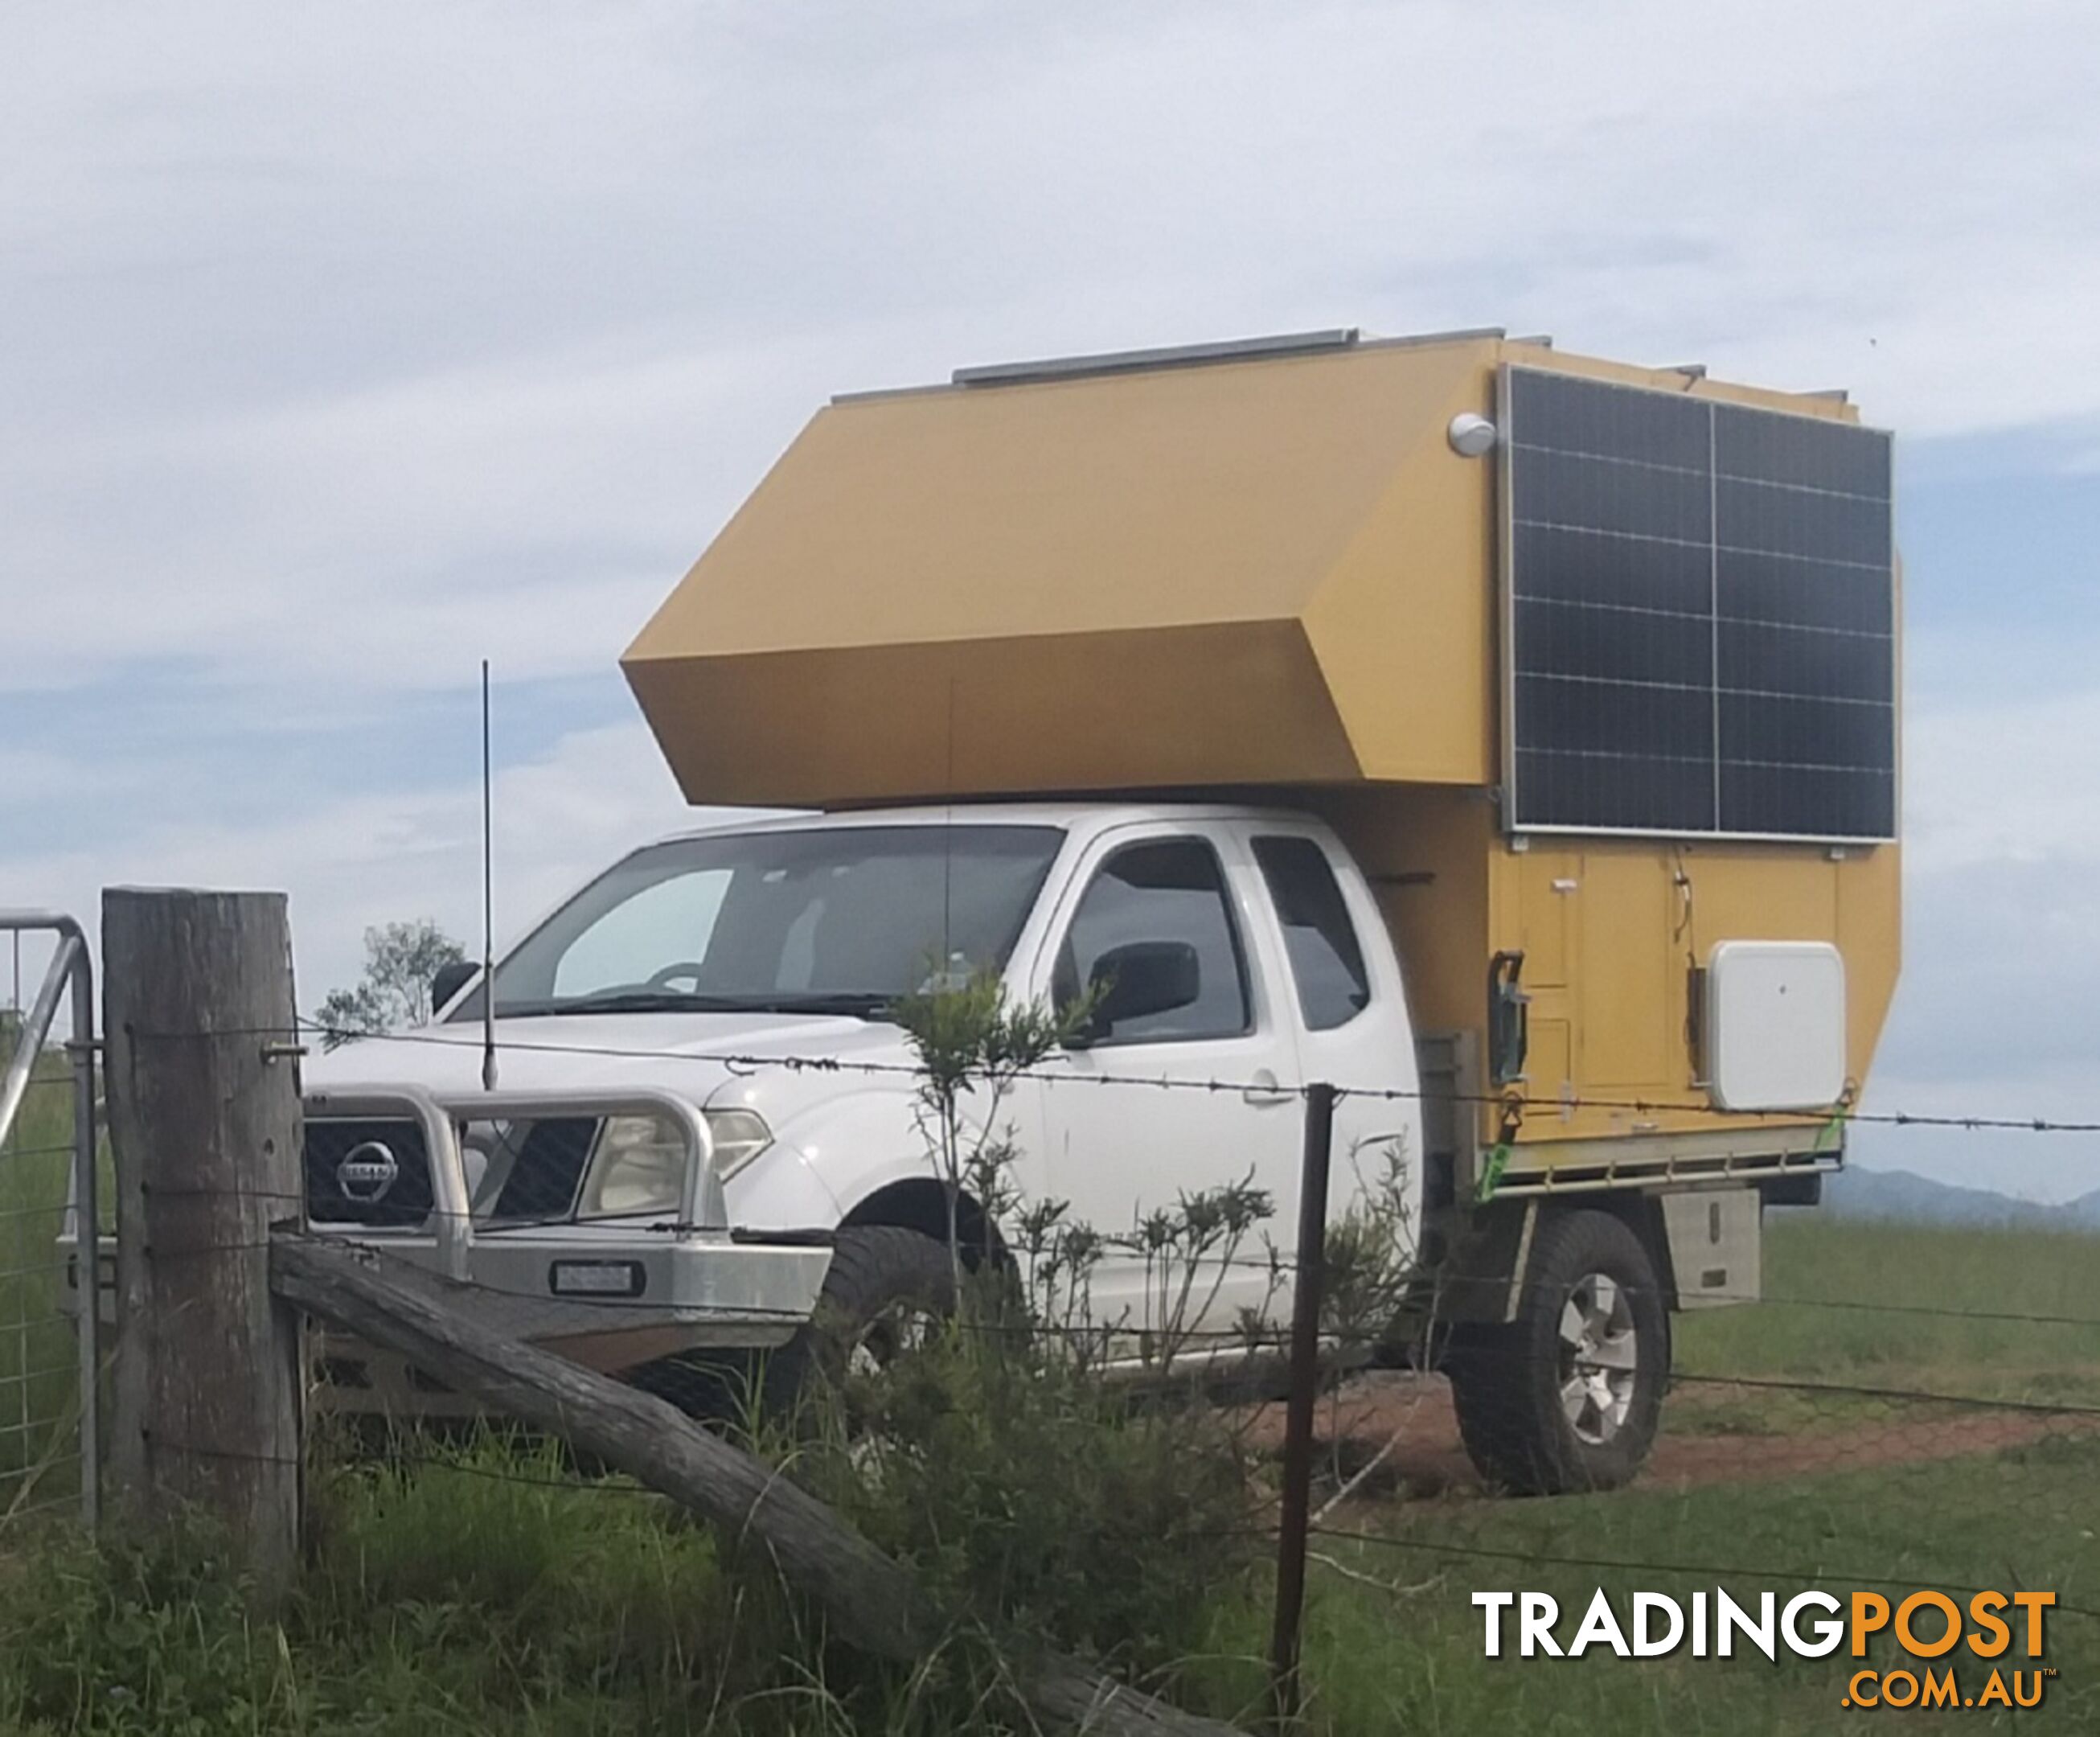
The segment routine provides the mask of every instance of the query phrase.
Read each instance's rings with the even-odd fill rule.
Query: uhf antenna
[[[494,1092],[497,1084],[497,1063],[495,1031],[492,924],[492,775],[491,747],[490,664],[485,657],[481,662],[481,708],[483,932],[483,966],[482,983],[483,1040],[482,1081],[485,1091]]]
[[[962,987],[953,981],[954,960],[951,925],[955,773],[955,734],[957,677],[951,672],[948,688],[944,793],[946,799],[943,827],[942,903],[940,970],[940,987],[945,989]]]

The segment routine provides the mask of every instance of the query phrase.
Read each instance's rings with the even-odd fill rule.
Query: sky
[[[288,889],[304,1004],[355,976],[365,926],[408,916],[479,929],[477,663],[496,667],[497,927],[515,929],[614,852],[686,816],[615,668],[620,649],[808,416],[832,391],[937,381],[957,365],[1348,324],[1387,334],[1487,325],[1555,334],[1561,347],[1800,389],[1843,387],[1899,438],[1899,529],[1906,564],[1906,966],[1869,1107],[2100,1120],[2100,14],[2085,0],[1383,3],[764,3],[64,6],[0,0],[0,902],[93,909],[104,884],[183,882]],[[1863,1160],[2050,1199],[2100,1187],[2100,1140],[1863,1129]]]

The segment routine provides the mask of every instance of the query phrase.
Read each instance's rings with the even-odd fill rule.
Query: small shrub
[[[837,1437],[810,1462],[811,1481],[876,1543],[915,1567],[938,1604],[973,1629],[1040,1638],[1143,1677],[1164,1672],[1198,1648],[1207,1633],[1206,1601],[1244,1578],[1264,1556],[1251,1457],[1228,1417],[1204,1405],[1113,1389],[1045,1337],[1019,1330],[1008,1292],[988,1298],[978,1278],[979,1306],[912,1355],[866,1381],[851,1403],[867,1434],[851,1444]]]
[[[1014,1083],[1091,1016],[1091,1001],[1057,1010],[1010,1005],[995,977],[933,987],[893,1009],[921,1065],[920,1119],[933,1171],[948,1190],[955,1316],[912,1353],[836,1394],[830,1430],[802,1472],[876,1542],[919,1571],[936,1602],[973,1635],[1040,1638],[1143,1677],[1165,1673],[1205,1641],[1207,1601],[1246,1576],[1262,1552],[1251,1456],[1225,1415],[1154,1390],[1143,1399],[1104,1384],[1098,1367],[1110,1338],[1132,1337],[1154,1374],[1165,1370],[1211,1309],[1220,1275],[1273,1211],[1268,1196],[1246,1183],[1186,1194],[1113,1239],[1142,1256],[1148,1280],[1143,1320],[1096,1322],[1088,1306],[1091,1275],[1112,1238],[1070,1218],[1064,1202],[1025,1200],[1012,1182],[1015,1137],[999,1120]],[[952,1203],[963,1188],[1012,1232],[1011,1267],[958,1243]]]

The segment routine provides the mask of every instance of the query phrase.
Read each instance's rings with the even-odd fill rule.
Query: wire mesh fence
[[[1669,1314],[1674,1294],[1627,1297],[1668,1320],[1654,1446],[1623,1486],[1516,1501],[1467,1384],[1531,1351],[1440,1316],[1435,1283],[1411,1284],[1396,1327],[1332,1304],[1321,1323],[1327,1362],[1315,1417],[1308,1670],[1316,1698],[1348,1676],[1351,1624],[1403,1624],[1418,1658],[1480,1659],[1481,1589],[1543,1589],[1575,1620],[1595,1590],[1692,1596],[1721,1588],[1754,1606],[1764,1589],[2047,1589],[2064,1655],[2100,1662],[2100,1556],[2089,1492],[2100,1466],[2100,1266],[2076,1234],[1891,1225],[1777,1206],[1764,1213],[1762,1295]],[[1220,1546],[1207,1571],[1260,1574],[1277,1523],[1293,1227],[1255,1211],[1235,1227],[1187,1218],[1180,1222],[1062,1227],[1141,1271],[1139,1298],[1096,1310],[1072,1281],[1036,1283],[1045,1248],[1013,1227],[1030,1203],[1010,1202],[999,1241],[964,1221],[966,1264],[1013,1273],[1006,1287],[953,1311],[940,1222],[893,1226],[931,1246],[915,1309],[847,1342],[832,1368],[849,1401],[828,1422],[931,1456],[953,1452],[953,1411],[986,1396],[1025,1408],[1011,1375],[1058,1394],[1096,1430],[1161,1430],[1188,1463],[1184,1488],[1061,1493],[1065,1550],[1098,1545],[1086,1573],[1143,1554]],[[801,1249],[814,1291],[844,1246],[835,1227],[778,1227],[752,1235],[590,1195],[601,1116],[523,1113],[454,1132],[470,1158],[465,1214],[448,1214],[427,1129],[361,1106],[356,1115],[309,1122],[303,1194],[270,1203],[280,1219],[441,1269],[458,1243],[470,1251],[452,1280],[514,1331],[758,1444],[799,1479],[826,1459],[782,1421],[815,1342],[805,1304],[666,1309],[649,1249],[689,1244],[725,1258],[755,1240]],[[321,1469],[350,1478],[513,1483],[564,1501],[654,1501],[631,1481],[517,1439],[448,1381],[353,1339],[329,1335],[313,1347]],[[925,1347],[1007,1376],[937,1381],[900,1411],[878,1394]],[[915,1548],[893,1487],[868,1499],[889,1545]],[[1017,1481],[1049,1476],[1043,1418],[1006,1469]],[[1251,1275],[1262,1307],[1216,1306],[1220,1275]],[[956,1549],[1011,1552],[1007,1517]],[[168,1452],[239,1456],[243,1443],[164,1442]],[[862,1476],[883,1454],[831,1456],[832,1475]],[[1599,1210],[1595,1195],[1543,1203],[1542,1218]],[[1030,1073],[1052,1092],[1095,1089],[1050,1067]],[[771,1057],[737,1064],[832,1068],[826,1059]],[[1620,1402],[1604,1380],[1580,1427]],[[2080,1127],[1996,1116],[1977,1120],[2076,1134]],[[216,1249],[167,1246],[154,1259],[204,1258]],[[1670,1690],[1694,1713],[1706,1706],[1697,1686]],[[1565,1399],[1566,1368],[1555,1371],[1543,1403]],[[1825,1685],[1799,1704],[1810,1727]]]
[[[0,1144],[0,1529],[46,1515],[78,1511],[90,1467],[83,1454],[82,1388],[67,1232],[75,1157],[77,1081],[73,1058],[62,1045],[67,1025],[61,1014],[54,1041],[34,1042],[15,1117]],[[50,936],[0,929],[0,973],[4,973],[4,1004],[0,1004],[0,1067],[15,1056],[31,1024],[33,1001],[55,950]]]

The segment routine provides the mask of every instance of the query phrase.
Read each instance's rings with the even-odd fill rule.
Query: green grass
[[[793,1624],[764,1576],[727,1573],[710,1536],[631,1485],[580,1486],[553,1453],[490,1444],[463,1451],[457,1469],[424,1465],[413,1474],[372,1468],[324,1477],[311,1494],[315,1548],[296,1602],[281,1626],[251,1618],[210,1536],[200,1531],[144,1552],[121,1545],[95,1554],[54,1528],[11,1578],[0,1560],[0,1731],[415,1733],[828,1730],[827,1708],[806,1722],[764,1714]]]
[[[0,1734],[359,1733],[380,1737],[478,1737],[492,1731],[567,1737],[644,1732],[702,1737],[942,1737],[958,1730],[1021,1733],[1026,1726],[974,1716],[997,1686],[997,1665],[967,1630],[921,1667],[886,1666],[827,1643],[818,1617],[784,1592],[769,1559],[693,1523],[675,1506],[621,1479],[580,1480],[554,1448],[490,1438],[447,1450],[421,1443],[413,1470],[367,1465],[324,1474],[310,1494],[314,1548],[295,1599],[278,1622],[252,1615],[212,1534],[200,1528],[147,1547],[119,1540],[91,1551],[68,1529],[47,1527],[33,1551],[0,1557]]]
[[[77,1482],[77,1459],[64,1428],[75,1405],[74,1336],[59,1306],[60,1271],[55,1243],[61,1227],[71,1159],[72,1072],[64,1055],[53,1051],[39,1062],[11,1138],[0,1153],[0,1518],[19,1503],[23,1509],[68,1497]],[[12,1031],[0,1029],[0,1066],[12,1050]]]
[[[553,1453],[489,1443],[464,1450],[457,1469],[365,1470],[327,1477],[316,1491],[315,1562],[282,1627],[252,1620],[204,1536],[152,1554],[90,1554],[59,1541],[0,1578],[0,1731],[587,1734],[639,1731],[771,1737],[907,1737],[1012,1727],[957,1717],[971,1699],[940,1665],[924,1680],[828,1648],[759,1562],[730,1561],[712,1535],[624,1483],[577,1486]],[[1578,1611],[1597,1585],[1677,1594],[1723,1585],[1740,1599],[1820,1585],[1842,1597],[1856,1572],[1912,1585],[2051,1587],[2067,1604],[2100,1605],[2100,1548],[2091,1536],[2100,1449],[2061,1442],[1901,1472],[1841,1474],[1744,1490],[1648,1491],[1547,1503],[1428,1502],[1353,1514],[1345,1524],[1392,1542],[1323,1537],[1317,1548],[1340,1568],[1398,1586],[1383,1590],[1316,1562],[1305,1636],[1310,1731],[1330,1737],[1482,1731],[1761,1733],[1872,1728],[1838,1707],[1849,1666],[1839,1661],[1484,1661],[1475,1589],[1542,1589]],[[1216,1589],[1211,1642],[1176,1686],[1185,1702],[1251,1725],[1263,1701],[1268,1586],[1260,1576]],[[2064,1612],[2051,1620],[2048,1660],[2063,1672],[2033,1723],[2040,1730],[2088,1728],[2100,1717],[2100,1623]],[[1968,1714],[1964,1728],[1996,1729],[1987,1715]]]
[[[1739,1600],[1820,1586],[1842,1598],[1855,1589],[1850,1575],[1882,1576],[1907,1590],[1922,1586],[2052,1589],[2064,1604],[2100,1611],[2099,1442],[2054,1440],[2003,1452],[1898,1470],[1847,1472],[1748,1487],[1652,1490],[1556,1501],[1419,1504],[1352,1523],[1395,1541],[1392,1545],[1328,1540],[1325,1552],[1348,1568],[1420,1590],[1380,1593],[1330,1571],[1316,1573],[1306,1655],[1327,1732],[1517,1730],[1587,1734],[1639,1730],[1722,1733],[1868,1729],[1888,1714],[1840,1711],[1851,1660],[1662,1660],[1483,1659],[1481,1615],[1468,1602],[1475,1589],[1544,1589],[1577,1618],[1600,1585],[1614,1591],[1622,1613],[1636,1589],[1679,1596],[1720,1585]],[[2021,1717],[2044,1729],[2089,1729],[2100,1722],[2100,1620],[2064,1611],[2050,1620],[2046,1660],[2062,1671],[2040,1710]],[[1903,1661],[1891,1645],[1868,1660],[1886,1669]],[[1989,1713],[1963,1714],[1964,1728],[1994,1728]],[[1591,1566],[1597,1562],[1683,1565],[1665,1568]],[[1216,1701],[1247,1692],[1244,1679]]]
[[[1840,1709],[1849,1661],[1485,1660],[1471,1592],[1488,1589],[1547,1590],[1579,1613],[1598,1586],[1674,1594],[1722,1585],[1740,1600],[1764,1589],[1852,1591],[1851,1576],[1884,1577],[1900,1585],[2054,1589],[2064,1604],[2100,1612],[2100,1419],[1936,1405],[1843,1390],[1917,1391],[2082,1408],[2100,1404],[2100,1328],[2075,1319],[2100,1320],[2100,1240],[2073,1235],[1916,1228],[1803,1218],[1775,1222],[1767,1240],[1768,1304],[1680,1316],[1675,1360],[1688,1373],[1668,1403],[1658,1472],[1670,1466],[1670,1441],[1727,1435],[1726,1456],[1686,1483],[1660,1476],[1617,1494],[1531,1502],[1445,1499],[1360,1508],[1335,1523],[1386,1541],[1326,1540],[1321,1550],[1343,1569],[1415,1590],[1388,1593],[1317,1566],[1305,1644],[1319,1729],[1333,1733],[1665,1730],[1702,1733],[1867,1730],[1895,1716]],[[2065,1611],[2053,1621],[2048,1660],[2063,1672],[2029,1726],[2066,1730],[2100,1726],[2100,1618]],[[1245,1668],[1212,1667],[1207,1692],[1219,1711],[1248,1695],[1253,1679]],[[1260,1611],[1221,1619],[1220,1651],[1259,1650]],[[1993,1729],[2009,1716],[1969,1710],[1960,1728]],[[1927,1726],[1956,1716],[1909,1714]]]

